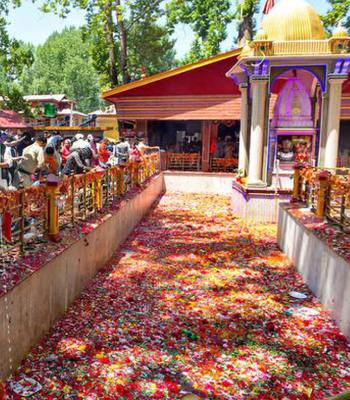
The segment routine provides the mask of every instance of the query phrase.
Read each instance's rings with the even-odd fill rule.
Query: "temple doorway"
[[[281,74],[272,85],[272,89],[277,95],[276,101],[274,106],[272,119],[270,124],[268,160],[268,180],[274,185],[282,189],[289,189],[292,184],[290,176],[293,172],[293,166],[297,163],[304,163],[316,165],[318,150],[320,100],[318,82],[316,78],[311,72],[304,70],[292,69]]]
[[[233,172],[237,170],[238,164],[239,138],[240,122],[235,120],[231,121],[216,121],[212,123],[211,128],[210,162],[210,167],[212,171]]]

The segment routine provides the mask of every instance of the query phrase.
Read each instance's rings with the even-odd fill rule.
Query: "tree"
[[[106,86],[114,86],[120,83],[128,83],[133,77],[138,75],[130,62],[132,55],[134,43],[132,41],[137,35],[136,29],[149,33],[159,31],[157,32],[163,36],[156,42],[160,45],[171,45],[167,30],[158,25],[158,20],[162,14],[161,4],[163,0],[45,0],[44,11],[54,11],[64,16],[69,12],[71,8],[78,7],[86,11],[87,24],[85,28],[85,36],[91,38],[93,56],[95,65],[102,77],[104,77]],[[142,50],[148,47],[152,47],[155,51],[155,46],[151,43],[143,41]],[[147,32],[147,25],[153,26]],[[161,54],[161,49],[157,47],[158,54]],[[141,65],[138,65],[138,69],[141,70]],[[152,64],[149,69],[153,69]]]
[[[128,62],[131,80],[141,79],[142,73],[142,67],[144,67],[147,75],[152,75],[159,72],[171,69],[176,66],[175,56],[176,54],[174,48],[175,40],[171,40],[169,33],[167,28],[156,24],[156,22],[149,21],[151,22],[149,24],[143,23],[135,23],[129,31],[129,53]]]
[[[329,33],[339,22],[343,22],[346,27],[350,30],[350,0],[328,0],[329,5],[330,3],[330,8],[327,13],[327,14],[322,17],[322,19],[327,30]]]
[[[195,39],[189,54],[185,60],[192,62],[202,58],[213,56],[220,52],[220,45],[227,37],[227,25],[233,21],[234,15],[230,11],[230,0],[224,0],[220,1],[214,0],[171,0],[166,6],[166,10],[169,24],[173,29],[177,23],[188,24],[192,29],[195,35]]]
[[[241,0],[238,4],[237,2],[235,17],[236,21],[238,21],[238,27],[237,42],[238,46],[243,47],[250,41],[254,38],[255,24],[255,16],[258,10],[260,2],[259,0]]]
[[[0,85],[1,107],[8,108],[17,111],[23,111],[28,114],[30,113],[29,109],[23,99],[20,87],[17,82],[18,78],[22,72],[24,67],[32,62],[32,54],[30,50],[24,46],[18,41],[10,38],[7,31],[7,21],[6,19],[11,5],[19,6],[20,4],[19,0],[15,0],[11,2],[8,0],[1,0],[0,3]]]
[[[61,33],[54,33],[48,38],[46,42],[35,50],[35,61],[32,67],[26,69],[23,73],[20,79],[25,94],[65,93],[70,98],[74,99],[77,103],[77,108],[84,112],[89,112],[96,108],[100,105],[99,95],[100,91],[99,82],[99,78],[94,68],[90,51],[90,44],[83,40],[81,29],[76,28],[67,28]]]

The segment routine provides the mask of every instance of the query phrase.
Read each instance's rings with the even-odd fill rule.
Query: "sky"
[[[81,26],[84,22],[84,13],[79,10],[72,11],[67,18],[62,19],[52,14],[46,14],[39,11],[36,4],[34,6],[31,0],[23,0],[23,4],[20,8],[16,9],[10,13],[9,18],[10,23],[9,32],[12,37],[37,45],[44,43],[48,36],[55,31],[60,31],[69,26]],[[190,29],[187,26],[181,25],[176,28],[174,36],[176,40],[176,51],[179,58],[183,57],[190,48],[193,37]],[[234,26],[230,26],[228,38],[222,45],[222,50],[225,51],[231,49],[235,32]],[[324,13],[327,8],[327,4],[326,0],[309,0],[320,13]]]

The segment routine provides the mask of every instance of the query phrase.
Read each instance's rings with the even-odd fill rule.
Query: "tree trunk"
[[[116,56],[115,45],[114,37],[113,32],[114,31],[113,26],[112,9],[109,7],[106,11],[105,36],[108,48],[109,60],[109,64],[108,69],[111,86],[116,86],[119,84],[118,79],[118,72]]]
[[[120,0],[117,0],[116,14],[117,20],[117,27],[119,35],[120,43],[120,64],[122,75],[123,83],[125,84],[130,82],[130,76],[128,72],[127,63],[128,59],[127,36],[123,16],[121,9],[121,4]]]
[[[248,42],[252,40],[253,36],[253,17],[248,15],[244,16],[242,21],[240,22],[238,32],[238,43],[239,47],[244,47]]]

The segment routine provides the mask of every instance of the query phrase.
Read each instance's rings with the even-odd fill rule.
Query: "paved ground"
[[[246,227],[229,212],[229,202],[226,198],[215,196],[170,194],[162,198],[159,205],[143,222],[120,251],[97,277],[38,347],[34,349],[17,372],[7,384],[11,399],[16,399],[11,388],[23,378],[32,378],[42,386],[41,390],[33,395],[32,399],[180,399],[184,398],[223,399],[325,399],[350,387],[350,347],[328,315],[304,284],[287,259],[278,251],[275,239],[275,228],[271,226]],[[291,291],[304,293],[307,297],[302,301],[289,296]]]

